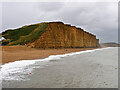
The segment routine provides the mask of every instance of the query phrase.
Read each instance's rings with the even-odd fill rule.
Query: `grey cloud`
[[[4,4],[3,13],[3,29],[8,28],[20,26],[24,24],[28,24],[33,23],[47,21],[62,21],[65,23],[71,24],[78,27],[81,27],[87,31],[92,33],[96,35],[100,40],[100,42],[106,42],[113,41],[117,42],[118,37],[117,34],[118,33],[117,26],[118,21],[117,18],[117,3],[92,3],[94,2],[86,3],[79,2],[75,3],[71,2],[72,3],[64,2],[60,3],[60,2],[41,2],[37,3],[14,3],[14,5],[10,4],[8,7],[8,3],[6,4]]]
[[[47,12],[51,12],[61,9],[64,3],[60,2],[59,3],[55,2],[50,2],[52,3],[48,2],[40,2],[42,3],[38,3],[38,9],[41,11]]]

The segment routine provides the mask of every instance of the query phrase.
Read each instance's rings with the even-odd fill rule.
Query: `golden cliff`
[[[47,23],[46,31],[42,33],[42,35],[37,39],[32,42],[27,43],[27,46],[34,48],[80,48],[78,47],[82,48],[85,47],[83,48],[88,47],[99,47],[99,39],[96,39],[96,36],[89,33],[80,28],[76,28],[75,26],[70,26],[72,25],[65,24],[61,22],[51,22]],[[41,29],[42,28],[38,27],[37,30]]]

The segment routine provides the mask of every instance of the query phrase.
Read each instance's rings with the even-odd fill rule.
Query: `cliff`
[[[13,37],[13,38],[10,38],[7,32],[9,31],[7,31],[3,33],[3,37],[7,38],[5,39],[11,41],[6,44],[7,45],[14,45],[23,44],[23,45],[25,44],[30,47],[37,48],[69,48],[86,47],[99,47],[99,41],[100,40],[96,39],[96,36],[91,34],[88,32],[87,32],[80,28],[76,28],[75,26],[70,26],[72,25],[65,24],[61,22],[51,22],[47,23],[41,23],[30,26],[25,26],[21,28],[21,29],[17,31],[18,36],[17,37],[16,35],[17,39],[15,38],[14,40],[14,35],[12,33]],[[24,31],[26,33],[21,33],[20,31]],[[11,33],[14,32],[12,29]],[[27,30],[27,34],[26,32]]]

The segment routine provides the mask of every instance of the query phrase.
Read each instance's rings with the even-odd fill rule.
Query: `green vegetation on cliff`
[[[38,48],[67,48],[90,47],[99,47],[99,39],[97,39],[95,35],[93,35],[88,32],[87,32],[80,28],[76,28],[75,26],[70,26],[72,25],[65,24],[61,22],[51,22],[47,23],[43,22],[45,23],[41,23],[30,25],[24,26],[20,28],[12,30],[8,30],[2,33],[2,37],[3,37],[6,39],[2,41],[2,45],[25,45],[29,47]]]
[[[23,45],[29,43],[27,42],[32,42],[37,39],[38,39],[41,34],[45,32],[47,27],[47,23],[42,23],[38,24],[32,25],[22,27],[17,29],[12,30],[8,30],[2,33],[2,35],[6,40],[5,39],[2,43],[2,45]]]

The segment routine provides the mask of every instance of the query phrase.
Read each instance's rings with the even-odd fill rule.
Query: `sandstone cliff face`
[[[31,47],[38,48],[70,48],[85,47],[99,47],[99,41],[100,40],[96,39],[96,36],[84,31],[84,30],[80,28],[76,28],[75,26],[72,26],[64,24],[61,22],[52,22],[48,23],[46,30],[47,31],[43,33],[38,39],[31,43],[26,44]]]

